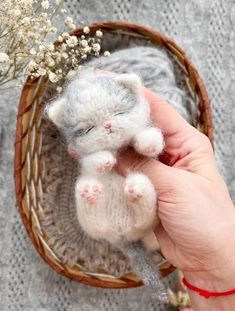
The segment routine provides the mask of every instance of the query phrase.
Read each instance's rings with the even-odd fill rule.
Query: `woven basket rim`
[[[31,109],[34,101],[29,105],[27,101],[27,95],[32,85],[41,81],[46,81],[46,78],[39,78],[31,79],[28,77],[23,87],[20,99],[17,118],[17,122],[15,140],[14,178],[15,180],[15,190],[17,202],[22,221],[33,244],[45,262],[61,275],[88,285],[105,288],[122,288],[135,287],[143,285],[142,281],[126,276],[122,278],[118,278],[114,281],[110,278],[104,279],[93,276],[87,274],[79,275],[68,270],[65,264],[62,266],[55,263],[45,252],[43,244],[32,229],[32,223],[30,218],[25,214],[22,203],[24,194],[22,191],[22,184],[21,186],[22,173],[25,163],[21,158],[22,148],[22,140],[27,133],[23,133],[22,128],[22,119],[25,113]],[[196,93],[200,95],[201,102],[200,100],[201,107],[199,107],[201,114],[197,115],[199,119],[203,116],[203,120],[198,120],[204,125],[203,131],[209,138],[213,145],[213,131],[212,118],[210,104],[206,89],[202,80],[199,74],[194,66],[183,50],[170,38],[160,32],[144,26],[127,22],[113,21],[108,22],[96,23],[89,26],[92,34],[95,30],[100,29],[104,32],[126,31],[131,37],[131,34],[146,37],[155,45],[162,46],[173,53],[178,53],[183,58],[183,62],[188,74],[193,75],[195,83],[194,87]],[[175,269],[172,265],[168,264],[165,270],[161,272],[162,276],[166,275]],[[77,36],[82,33],[82,27],[71,32],[71,34]],[[39,83],[39,90],[37,90],[37,95],[43,95],[42,83]]]

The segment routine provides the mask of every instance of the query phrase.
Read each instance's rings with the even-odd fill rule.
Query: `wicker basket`
[[[43,185],[43,171],[41,123],[42,119],[41,113],[42,109],[41,101],[43,97],[47,84],[47,80],[42,77],[34,80],[28,78],[23,88],[18,111],[15,144],[15,161],[14,166],[15,188],[17,201],[21,217],[28,234],[37,250],[44,260],[55,270],[62,275],[74,280],[94,286],[109,288],[123,288],[140,286],[142,283],[134,274],[130,273],[118,278],[108,274],[99,273],[93,274],[65,264],[61,260],[55,256],[47,243],[48,238],[41,229],[41,226],[38,215],[43,208],[41,201]],[[172,40],[160,33],[151,29],[138,25],[122,22],[106,22],[90,25],[92,35],[96,29],[101,29],[104,33],[104,41],[106,35],[112,36],[113,38],[123,36],[131,41],[134,38],[139,38],[168,51],[176,60],[183,70],[191,93],[197,108],[197,115],[193,125],[201,131],[206,134],[213,144],[213,134],[211,112],[209,101],[205,87],[198,73],[191,62],[180,47]],[[165,276],[175,269],[170,263],[164,262],[160,267],[161,275]],[[80,35],[83,29],[77,29],[72,32],[73,35]]]

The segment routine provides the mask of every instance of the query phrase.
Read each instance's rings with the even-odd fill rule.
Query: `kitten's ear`
[[[66,104],[66,100],[64,97],[60,97],[45,107],[45,114],[57,127],[61,127],[63,121],[65,104]]]
[[[118,81],[123,85],[131,90],[131,91],[136,92],[136,93],[140,91],[142,87],[142,82],[139,76],[135,74],[122,74],[114,78]]]

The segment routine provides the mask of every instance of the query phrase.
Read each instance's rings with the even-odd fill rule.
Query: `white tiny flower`
[[[69,58],[68,57],[68,54],[64,52],[62,54],[61,52],[61,57],[65,59]]]
[[[52,24],[50,20],[48,20],[46,21],[47,29],[49,26],[50,28]]]
[[[62,43],[60,47],[62,48],[60,49],[64,51],[67,50],[67,44],[66,43]]]
[[[43,9],[48,9],[49,7],[49,1],[47,0],[43,0],[41,4],[41,5]]]
[[[32,71],[36,70],[38,67],[38,65],[32,60],[31,60],[28,65],[27,68],[27,69],[29,72]]]
[[[51,58],[49,58],[47,62],[49,67],[51,67],[55,66],[55,61]]]
[[[82,59],[86,59],[87,57],[87,55],[85,54],[81,56]]]
[[[61,93],[62,91],[62,87],[58,86],[56,89],[58,93]]]
[[[96,44],[93,44],[92,48],[95,52],[99,52],[101,48],[99,43],[94,43]]]
[[[36,51],[33,47],[31,50],[30,48],[30,54],[32,55],[36,55]]]
[[[59,36],[57,40],[60,42],[63,42],[63,37],[61,36]]]
[[[90,53],[91,51],[91,47],[89,46],[87,46],[82,50],[86,53]]]
[[[37,71],[38,75],[42,76],[46,75],[46,69],[42,68],[39,68]]]
[[[55,58],[57,63],[59,63],[61,60],[61,56],[58,52],[58,54],[56,54]]]
[[[68,25],[70,29],[76,29],[76,25],[74,24],[70,24]]]
[[[105,57],[109,57],[111,55],[109,51],[105,51],[104,54]]]
[[[83,31],[86,35],[87,34],[90,32],[90,28],[87,26],[86,25],[83,29]]]
[[[63,32],[62,35],[63,38],[69,38],[70,36],[68,32]]]
[[[41,13],[41,18],[45,20],[47,19],[48,15],[46,12],[42,12],[44,13]]]
[[[57,32],[57,28],[55,27],[51,27],[50,29],[50,33],[53,34],[55,34]]]
[[[54,51],[55,48],[53,43],[49,43],[45,46],[47,47],[49,51]]]
[[[6,53],[2,52],[0,52],[0,62],[1,66],[3,63],[5,65],[9,63],[10,62],[10,58],[9,57]]]
[[[17,9],[13,9],[15,10],[12,10],[13,15],[18,16],[22,15],[21,14],[21,10]]]
[[[69,24],[73,24],[74,22],[72,18],[71,17],[67,17],[64,22],[66,22],[64,23],[68,25]]]
[[[67,79],[69,80],[73,78],[76,74],[76,71],[74,70],[70,70],[67,74]]]
[[[86,46],[87,48],[88,44],[87,40],[84,40],[84,39],[80,41],[81,46],[85,48]]]
[[[25,1],[27,5],[31,6],[32,5],[34,0],[25,0],[24,3]]]
[[[39,51],[45,51],[46,50],[45,46],[41,44],[40,46],[39,44]]]
[[[71,36],[66,40],[66,44],[67,43],[69,47],[74,47],[78,44],[78,40],[76,36]]]
[[[61,8],[61,13],[67,13],[67,10],[63,8],[62,10]]]
[[[55,73],[51,72],[49,72],[49,80],[53,83],[54,83],[58,82],[59,78]]]
[[[168,288],[168,297],[171,304],[176,307],[179,305],[178,302],[177,296],[172,290]]]
[[[26,25],[30,23],[30,18],[26,16],[27,17],[24,17],[22,21],[24,25],[25,23]]]
[[[96,32],[96,36],[100,38],[104,35],[103,34],[102,31],[98,30]]]

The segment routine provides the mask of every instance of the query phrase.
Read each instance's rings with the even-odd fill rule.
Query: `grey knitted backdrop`
[[[67,0],[68,8],[73,16],[79,21],[80,16],[86,22],[109,20],[124,20],[141,23],[158,29],[172,37],[184,48],[195,64],[205,81],[212,103],[215,128],[216,154],[220,168],[228,183],[231,194],[235,200],[235,140],[234,136],[235,128],[235,90],[234,86],[235,74],[235,1],[231,0],[118,0],[105,0],[101,1],[83,0]],[[12,174],[13,168],[13,147],[15,123],[19,92],[13,89],[8,93],[0,94],[0,211],[0,310],[27,311],[66,311],[145,310],[167,310],[167,307],[159,306],[150,299],[143,288],[123,290],[105,290],[92,288],[70,281],[59,276],[44,263],[34,249],[25,233],[15,206],[15,199]]]

